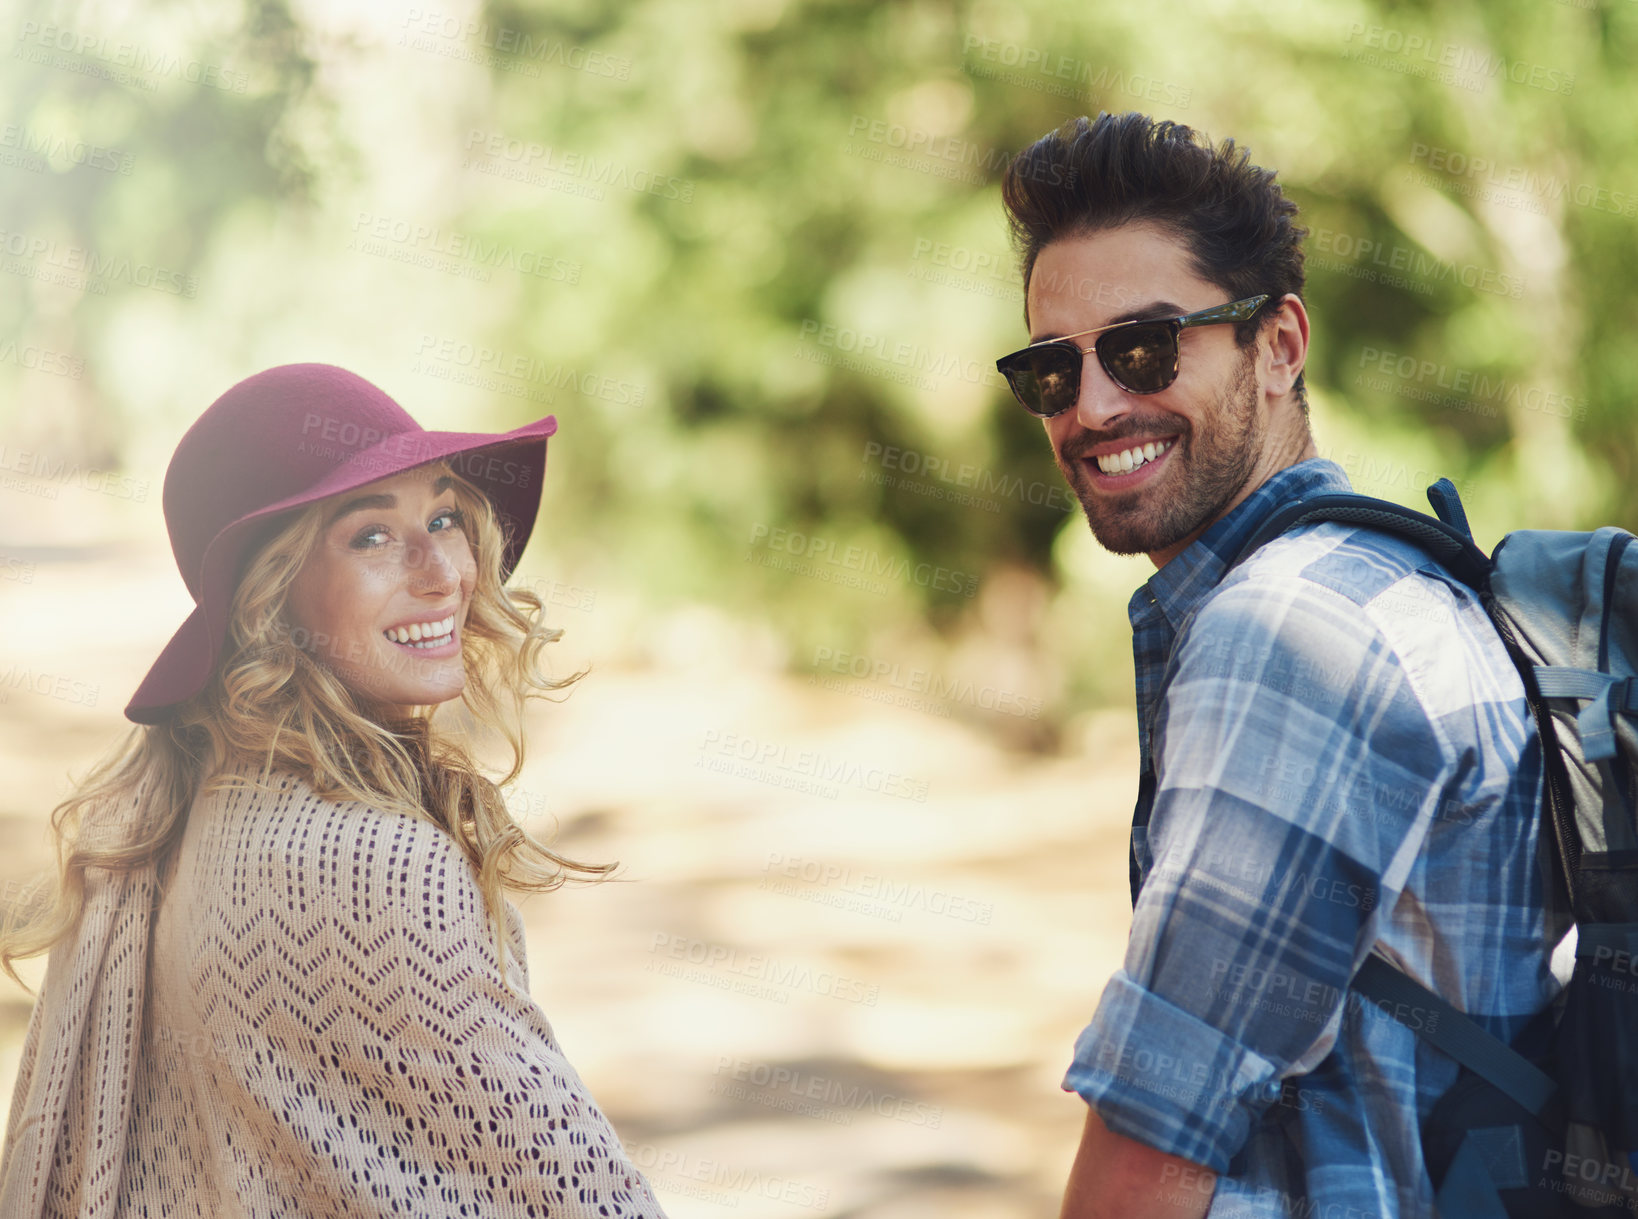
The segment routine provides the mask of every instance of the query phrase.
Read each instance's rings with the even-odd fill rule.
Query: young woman
[[[664,1214],[530,998],[521,919],[502,886],[538,892],[609,870],[563,859],[523,832],[459,736],[432,729],[433,712],[458,697],[472,726],[501,733],[512,749],[511,783],[524,763],[519,720],[526,696],[565,685],[540,671],[540,650],[559,633],[542,625],[539,597],[504,587],[536,519],[551,416],[503,434],[427,433],[381,390],[341,368],[308,363],[269,369],[227,390],[184,435],[166,473],[163,508],[177,564],[198,606],[159,657],[125,712],[139,726],[54,814],[61,878],[53,896],[0,936],[0,965],[50,950],[46,980],[28,1026],[0,1173],[0,1213],[11,1219],[45,1216],[660,1216]]]

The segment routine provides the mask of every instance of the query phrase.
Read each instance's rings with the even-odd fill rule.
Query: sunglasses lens
[[[1114,329],[1099,338],[1096,345],[1101,363],[1113,380],[1132,393],[1153,393],[1166,388],[1176,378],[1178,353],[1173,328],[1163,324],[1139,324]]]
[[[1074,405],[1078,393],[1082,358],[1079,352],[1067,346],[1044,345],[1018,352],[1004,360],[1002,370],[1020,403],[1032,413],[1043,416],[1054,415]]]

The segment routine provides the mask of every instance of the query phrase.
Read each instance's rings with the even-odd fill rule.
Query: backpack
[[[1426,492],[1438,519],[1387,501],[1356,494],[1327,494],[1277,509],[1228,564],[1230,568],[1291,527],[1327,520],[1371,526],[1415,542],[1455,577],[1476,591],[1519,673],[1540,738],[1543,764],[1542,838],[1553,859],[1550,899],[1573,915],[1577,935],[1574,971],[1563,993],[1507,1044],[1377,954],[1368,955],[1349,986],[1392,1015],[1420,1008],[1438,1018],[1402,1021],[1461,1065],[1457,1079],[1423,1123],[1422,1142],[1439,1213],[1447,1219],[1632,1219],[1638,1208],[1638,721],[1638,538],[1612,525],[1589,532],[1519,530],[1503,537],[1488,558],[1474,541],[1455,486],[1442,477]]]

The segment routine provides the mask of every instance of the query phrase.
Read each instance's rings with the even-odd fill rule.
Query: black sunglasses
[[[1171,318],[1121,322],[1029,345],[995,362],[1023,408],[1040,417],[1053,417],[1073,407],[1079,395],[1084,356],[1095,351],[1103,369],[1117,386],[1133,394],[1153,394],[1171,386],[1178,374],[1179,357],[1178,334],[1183,328],[1244,321],[1252,317],[1270,296],[1263,294]],[[1093,333],[1100,334],[1091,348],[1083,348],[1071,340]]]

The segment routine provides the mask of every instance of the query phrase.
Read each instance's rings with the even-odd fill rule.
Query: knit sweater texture
[[[165,870],[88,871],[86,912],[72,935],[54,947],[25,1038],[0,1175],[0,1219],[75,1219],[434,1216],[647,1219],[665,1215],[531,999],[521,916],[505,902],[507,965],[497,971],[493,935],[474,869],[450,835],[427,819],[317,797],[301,777],[274,769],[264,790],[201,791]],[[256,780],[257,767],[239,764],[229,771]]]

